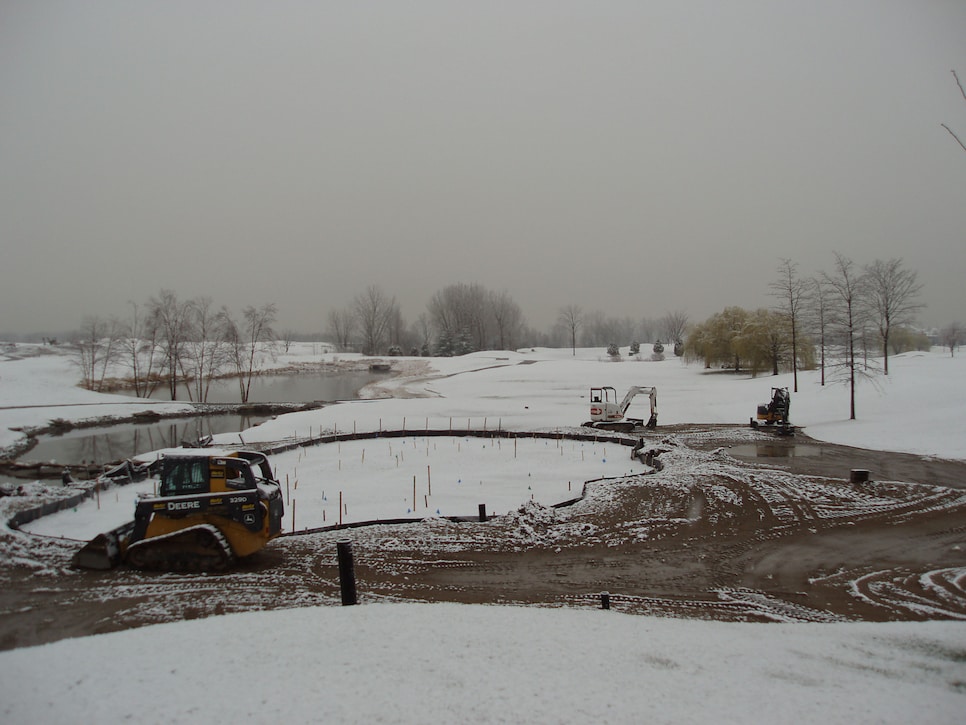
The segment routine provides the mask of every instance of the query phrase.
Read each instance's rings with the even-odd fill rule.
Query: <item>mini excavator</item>
[[[657,396],[655,387],[632,386],[619,403],[616,389],[612,387],[591,387],[590,392],[590,412],[591,420],[582,425],[607,430],[630,432],[636,428],[642,426],[648,429],[656,429],[657,421]],[[646,423],[643,419],[624,417],[632,401],[638,394],[647,394],[650,402],[650,416]]]

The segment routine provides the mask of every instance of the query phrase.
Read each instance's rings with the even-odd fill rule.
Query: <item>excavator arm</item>
[[[621,416],[625,415],[632,401],[638,394],[647,393],[649,397],[651,416],[656,418],[657,408],[656,387],[632,386],[628,391],[623,400],[620,407]]]

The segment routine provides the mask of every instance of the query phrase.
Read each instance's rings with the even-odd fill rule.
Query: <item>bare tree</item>
[[[913,323],[915,314],[926,306],[916,301],[923,285],[917,281],[917,272],[903,268],[902,259],[891,259],[886,261],[877,260],[864,268],[868,282],[868,294],[870,307],[881,338],[884,361],[884,374],[888,375],[889,340],[893,327]]]
[[[966,339],[966,329],[961,322],[956,321],[949,324],[942,329],[940,333],[940,340],[943,346],[949,349],[952,358],[955,351]]]
[[[427,313],[421,313],[413,325],[412,335],[418,346],[418,351],[420,355],[429,356],[432,352],[432,326],[429,317]]]
[[[820,357],[819,363],[820,369],[820,383],[824,387],[826,383],[826,363],[827,335],[829,316],[829,290],[823,279],[819,277],[810,279],[808,283],[806,307],[807,314],[805,318],[811,330],[818,338]]]
[[[182,368],[185,374],[189,398],[202,402],[207,402],[211,384],[234,359],[232,347],[229,341],[232,337],[230,330],[230,315],[226,308],[215,309],[211,297],[200,297],[190,303],[190,320],[192,333],[186,341],[182,357]]]
[[[444,355],[458,355],[487,348],[488,292],[480,285],[459,283],[440,289],[432,296],[426,308],[436,337],[437,353]]]
[[[686,312],[679,310],[666,312],[660,322],[660,328],[665,339],[676,346],[678,346],[683,343],[689,320],[689,316]]]
[[[380,288],[376,286],[369,286],[365,291],[356,296],[353,305],[356,320],[361,331],[362,339],[362,352],[366,355],[378,354],[386,345],[393,313],[396,306],[395,298],[387,298]]]
[[[273,354],[276,335],[273,326],[276,318],[277,310],[275,303],[267,303],[259,308],[249,306],[244,308],[242,326],[238,327],[226,312],[224,322],[226,338],[230,344],[232,359],[238,378],[241,403],[249,402],[251,382],[259,368],[264,354]]]
[[[387,328],[388,339],[390,346],[402,350],[407,340],[407,326],[400,309],[398,305],[394,304],[388,314]]]
[[[490,293],[488,306],[493,319],[496,332],[495,345],[497,349],[504,350],[514,349],[523,321],[523,316],[520,308],[507,291]]]
[[[966,145],[952,130],[947,124],[941,122],[941,126],[946,129],[949,134],[953,137],[964,151],[966,151]],[[965,101],[966,99],[966,93],[956,71],[952,70],[951,72]]]
[[[122,326],[116,318],[105,320],[97,316],[84,316],[81,327],[72,344],[75,363],[81,371],[83,385],[87,390],[98,391],[103,389],[105,377],[111,365],[118,361],[121,350]]]
[[[351,340],[355,330],[355,317],[350,309],[335,309],[330,311],[328,317],[328,321],[330,334],[334,336],[336,344],[341,351],[349,351],[351,344]]]
[[[576,356],[576,345],[577,333],[583,323],[583,313],[581,307],[576,305],[567,305],[559,310],[558,315],[558,322],[567,332],[569,336],[572,348],[572,355]]]
[[[191,307],[189,302],[180,302],[174,292],[169,290],[161,290],[158,296],[149,301],[149,314],[158,332],[159,347],[163,358],[163,366],[171,401],[177,399],[177,388],[182,368],[182,357],[186,340],[191,336]]]
[[[856,419],[856,406],[855,402],[856,378],[860,373],[856,358],[856,344],[863,326],[863,301],[862,292],[865,281],[863,275],[856,270],[853,261],[836,251],[835,256],[835,270],[831,273],[823,273],[822,278],[829,292],[831,324],[840,336],[842,347],[841,361],[837,368],[845,371],[850,394],[850,419]]]
[[[769,285],[772,294],[778,301],[775,310],[785,317],[789,326],[793,377],[793,392],[798,392],[798,344],[805,297],[805,282],[797,275],[797,265],[788,259],[783,259],[778,269],[778,278]]]
[[[125,362],[131,371],[131,378],[134,386],[135,396],[148,398],[160,384],[159,371],[155,353],[158,347],[158,329],[155,318],[148,314],[143,314],[138,304],[130,302],[132,310],[125,329],[125,336],[121,343]]]

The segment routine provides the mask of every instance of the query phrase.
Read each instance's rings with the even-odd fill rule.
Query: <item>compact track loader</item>
[[[770,426],[775,425],[775,432],[780,435],[794,435],[794,429],[790,423],[790,408],[791,398],[787,387],[773,387],[772,392],[772,398],[768,403],[757,405],[756,419],[751,419],[751,428],[757,428],[760,423]]]
[[[139,569],[174,571],[224,571],[237,559],[251,555],[280,534],[284,508],[280,485],[274,478],[266,456],[256,451],[213,451],[209,449],[186,449],[164,456],[160,462],[160,483],[157,496],[142,496],[137,502],[133,521],[97,536],[74,555],[73,565],[80,568],[109,569],[123,563]]]

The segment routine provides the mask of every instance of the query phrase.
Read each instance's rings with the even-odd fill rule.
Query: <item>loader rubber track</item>
[[[156,571],[193,572],[219,572],[227,570],[233,562],[234,558],[229,542],[218,528],[209,524],[200,524],[173,533],[141,540],[128,547],[126,554],[126,563],[135,568]]]

